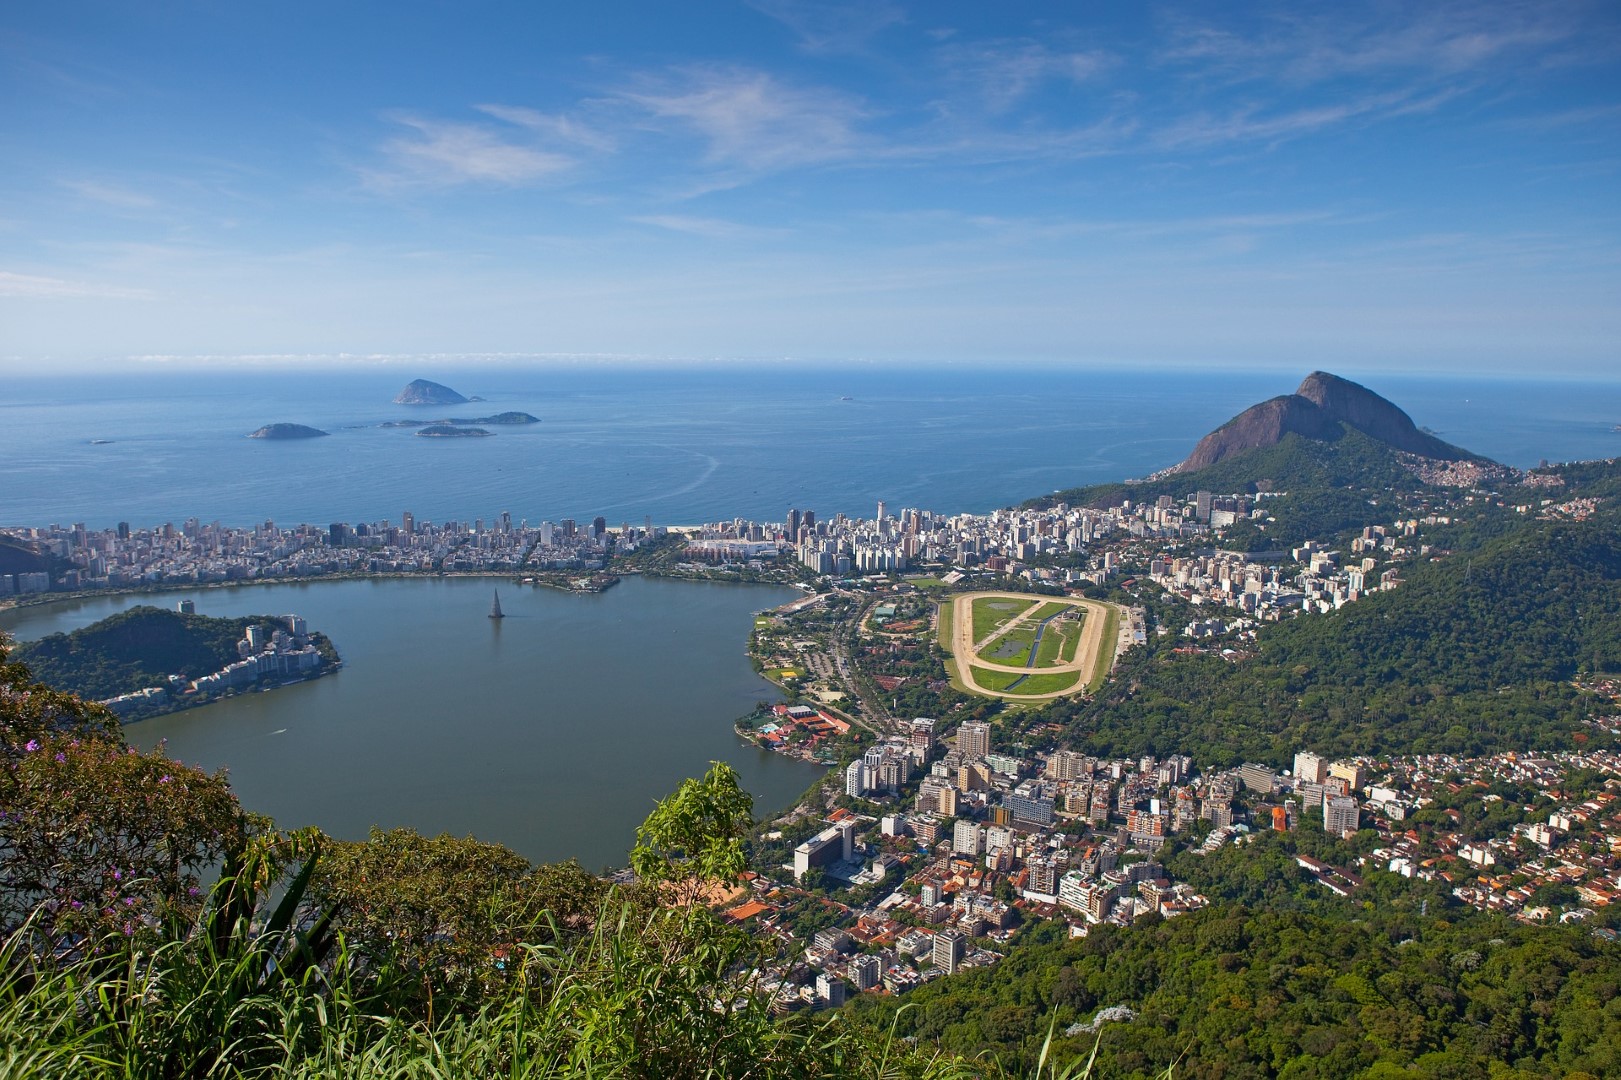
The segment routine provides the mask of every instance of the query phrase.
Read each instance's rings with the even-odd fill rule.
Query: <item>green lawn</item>
[[[1029,694],[1033,695],[1055,693],[1075,688],[1080,673],[1072,672],[1032,674],[1009,692],[1020,695]],[[1022,677],[1021,673],[998,671],[975,667],[972,674],[980,686],[993,691],[1005,691]]]
[[[977,654],[978,659],[996,663],[1022,665],[1028,661],[1030,649],[1035,639],[1035,629],[1033,625],[1025,625],[998,638],[992,644]]]
[[[1088,692],[1095,693],[1100,688],[1112,667],[1118,639],[1120,616],[1119,609],[1111,605],[1107,609],[1107,613],[1099,646],[1097,659],[1092,678],[1088,682]]]
[[[1055,666],[1060,663],[1072,661],[1081,635],[1081,623],[1068,620],[1063,620],[1049,623],[1042,637],[1040,648],[1036,660],[1035,667],[1042,668]]]
[[[945,582],[936,577],[925,576],[912,578],[914,577],[902,578],[905,582],[921,589],[938,588],[946,587]]]
[[[973,677],[978,684],[986,689],[996,691],[1005,690],[1008,685],[1022,677],[1020,673],[1006,672],[982,668],[975,666],[972,670]]]
[[[1032,675],[1011,691],[1015,694],[1042,694],[1057,693],[1075,688],[1079,679],[1079,672],[1058,672]]]
[[[986,597],[973,600],[973,640],[979,642],[996,629],[1033,608],[1039,602],[1032,599]]]
[[[937,604],[938,618],[938,643],[948,654],[952,652],[952,641],[954,610],[954,604],[948,599]]]

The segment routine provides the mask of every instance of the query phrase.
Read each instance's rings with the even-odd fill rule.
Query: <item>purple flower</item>
[[[59,751],[55,755],[55,761],[58,763],[65,763],[66,760],[65,753]]]
[[[159,778],[158,783],[161,784],[167,784],[171,782],[172,778],[170,775],[166,774]]]
[[[35,740],[30,739],[26,744],[24,748],[26,752],[36,752],[39,748],[39,743]]]

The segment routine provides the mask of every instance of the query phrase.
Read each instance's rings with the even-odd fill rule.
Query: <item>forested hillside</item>
[[[282,617],[262,616],[215,618],[140,605],[71,633],[50,635],[38,641],[17,646],[13,659],[28,666],[42,683],[92,699],[102,699],[162,684],[170,673],[190,679],[209,674],[238,659],[236,644],[251,625],[282,626]],[[317,641],[324,653],[331,650],[324,638]]]
[[[1216,766],[1251,759],[1282,765],[1303,745],[1330,753],[1485,753],[1504,749],[1565,748],[1592,730],[1582,723],[1592,704],[1568,682],[1576,672],[1621,670],[1621,539],[1610,516],[1586,522],[1527,522],[1478,548],[1415,565],[1398,590],[1372,594],[1335,612],[1263,627],[1254,656],[1238,660],[1178,653],[1165,643],[1124,663],[1118,680],[1094,702],[1054,706],[1048,716],[1071,725],[1070,741],[1097,753],[1189,752]]]
[[[1128,928],[1098,926],[1084,939],[1068,939],[1062,923],[1040,927],[1002,964],[929,984],[900,1002],[865,995],[851,1007],[857,1020],[879,1032],[889,1027],[957,1054],[991,1053],[1013,1068],[1031,1068],[1049,1031],[1055,1033],[1055,1053],[1063,1059],[1086,1056],[1099,1036],[1087,1025],[1065,1033],[1105,1008],[1125,1006],[1120,1022],[1103,1024],[1096,1077],[1147,1079],[1174,1064],[1173,1076],[1190,1080],[1278,1077],[1299,1080],[1458,1078],[1607,1077],[1621,1075],[1621,952],[1583,928],[1528,927],[1493,917],[1443,918],[1422,915],[1419,903],[1371,902],[1365,905],[1346,902],[1323,913],[1219,905],[1168,921],[1151,916]],[[1494,1061],[1518,1067],[1487,1071]]]

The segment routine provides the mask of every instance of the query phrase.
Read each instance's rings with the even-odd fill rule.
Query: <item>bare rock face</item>
[[[1344,434],[1344,424],[1394,448],[1428,458],[1446,461],[1473,460],[1475,456],[1418,429],[1400,408],[1367,388],[1326,372],[1312,372],[1294,393],[1256,404],[1200,440],[1191,454],[1176,470],[1189,473],[1248,450],[1275,445],[1290,433],[1320,441],[1332,441]]]
[[[1418,429],[1404,411],[1386,399],[1360,385],[1325,372],[1314,372],[1305,379],[1297,390],[1296,395],[1313,402],[1328,415],[1400,450],[1439,460],[1465,460],[1475,456]]]

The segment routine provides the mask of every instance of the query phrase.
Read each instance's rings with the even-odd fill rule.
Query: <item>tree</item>
[[[713,762],[703,779],[686,779],[677,791],[658,803],[637,831],[637,842],[631,853],[631,867],[644,882],[674,886],[679,897],[690,902],[710,884],[735,882],[748,866],[744,842],[752,827],[752,796],[742,788],[737,772],[724,762]]]
[[[37,908],[37,928],[51,937],[56,946],[93,940],[111,932],[130,938],[153,930],[160,919],[193,911],[200,905],[201,873],[242,842],[253,827],[220,774],[213,776],[170,760],[158,750],[142,753],[106,739],[54,735],[25,742],[18,756],[0,762],[0,921],[13,928]]]
[[[538,944],[554,938],[554,931],[574,932],[592,924],[608,886],[573,862],[533,869],[525,858],[500,845],[444,835],[430,839],[408,829],[373,830],[366,843],[328,841],[312,883],[312,898],[335,909],[336,922],[356,946],[380,961],[386,959],[411,976],[424,995],[463,994],[505,982],[510,970],[504,960],[517,943]]]
[[[35,928],[50,952],[79,951],[111,934],[123,938],[151,935],[165,918],[193,915],[201,905],[201,874],[242,843],[260,824],[241,810],[224,777],[179,764],[157,750],[142,752],[127,746],[107,710],[36,684],[27,666],[8,662],[4,643],[0,641],[0,927],[12,930],[37,910]]]

